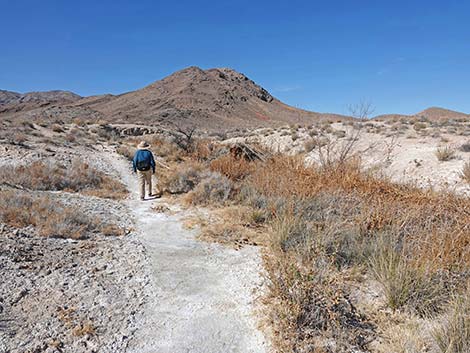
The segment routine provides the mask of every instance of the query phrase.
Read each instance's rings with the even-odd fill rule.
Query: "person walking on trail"
[[[142,141],[137,147],[137,150],[134,156],[133,161],[133,170],[137,174],[139,182],[140,192],[140,196],[141,200],[145,200],[145,189],[147,184],[148,190],[148,196],[150,197],[154,196],[152,190],[152,176],[155,172],[155,162],[154,157],[151,151],[149,150],[150,146],[146,141]]]

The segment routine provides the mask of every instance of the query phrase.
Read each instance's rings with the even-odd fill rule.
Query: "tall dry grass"
[[[455,295],[450,304],[450,310],[441,323],[432,333],[434,340],[438,348],[440,353],[463,353],[470,352],[470,292],[468,290],[461,295]]]
[[[210,163],[209,168],[213,171],[217,172],[225,176],[233,181],[239,181],[243,179],[254,172],[257,163],[248,161],[243,158],[235,158],[230,155],[224,155],[214,160]]]
[[[265,258],[270,280],[270,296],[273,309],[272,323],[278,335],[276,344],[282,352],[300,351],[309,347],[324,348],[322,344],[332,338],[343,350],[366,349],[366,340],[374,335],[370,323],[348,303],[347,288],[352,273],[361,272],[376,278],[383,286],[388,304],[391,308],[409,311],[422,316],[433,316],[445,310],[445,305],[451,294],[462,287],[470,261],[470,200],[452,194],[440,193],[392,183],[362,171],[358,162],[342,163],[324,168],[307,167],[300,158],[278,156],[259,166],[245,179],[248,191],[242,198],[247,203],[266,212],[271,220],[270,255]]]

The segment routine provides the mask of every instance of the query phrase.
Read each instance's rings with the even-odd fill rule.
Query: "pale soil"
[[[136,222],[138,238],[145,247],[150,263],[150,285],[146,287],[148,299],[141,324],[129,347],[128,352],[157,352],[161,353],[194,352],[222,352],[259,353],[267,351],[268,345],[263,335],[258,328],[254,314],[256,298],[262,294],[261,262],[257,247],[246,247],[238,251],[218,245],[201,242],[195,239],[195,232],[182,228],[182,218],[187,216],[184,211],[177,210],[170,215],[156,213],[152,207],[163,203],[159,200],[150,200],[142,202],[138,199],[136,179],[130,172],[129,165],[122,159],[110,155],[110,161],[121,174],[124,181],[133,194],[128,203]]]
[[[465,162],[470,161],[470,152],[464,152],[459,149],[462,144],[470,142],[470,120],[459,124],[455,131],[450,131],[454,127],[427,128],[426,137],[414,130],[412,124],[406,125],[398,122],[392,125],[376,121],[366,122],[370,127],[363,128],[359,136],[359,140],[352,152],[360,156],[364,166],[379,171],[394,181],[402,183],[411,183],[424,188],[430,187],[441,190],[448,190],[465,195],[470,195],[470,184],[462,179],[461,174]],[[249,136],[233,138],[223,141],[227,144],[235,142],[245,142],[257,143],[275,152],[280,152],[294,155],[305,152],[305,142],[314,139],[329,138],[334,149],[341,148],[354,133],[351,127],[344,123],[334,123],[329,125],[333,132],[321,132],[321,126],[313,125],[310,129],[300,128],[264,129],[256,130]],[[439,161],[435,154],[437,147],[447,146],[455,150],[456,157],[449,161]],[[318,163],[320,159],[318,146],[305,155],[307,163]],[[334,136],[339,131],[345,131],[345,137]],[[310,130],[316,130],[319,134],[312,137],[309,134]],[[373,131],[380,128],[380,132]]]
[[[96,234],[85,240],[76,240],[39,237],[33,228],[17,229],[0,225],[0,352],[124,352],[136,327],[136,316],[144,302],[144,287],[148,281],[145,272],[141,271],[142,263],[145,263],[144,249],[134,236],[108,237]],[[57,194],[64,201],[68,198],[80,204],[86,212],[99,212],[110,220],[126,212],[126,208],[117,203],[95,198],[77,197],[73,194],[61,195]],[[126,226],[126,218],[116,223]]]

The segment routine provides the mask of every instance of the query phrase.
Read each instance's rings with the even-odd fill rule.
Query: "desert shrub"
[[[201,174],[201,180],[193,190],[188,194],[187,201],[192,204],[221,204],[228,200],[231,193],[233,187],[232,184],[228,178],[218,173],[212,172]]]
[[[11,137],[9,140],[10,140],[10,143],[14,144],[23,145],[27,140],[28,142],[28,136],[25,134],[21,132],[15,132]]]
[[[72,143],[76,142],[76,138],[75,135],[72,134],[70,133],[65,136],[65,141],[70,142],[68,143]]]
[[[449,146],[445,146],[443,147],[438,147],[435,153],[436,156],[439,161],[448,161],[454,159],[456,156],[456,152],[454,148]]]
[[[136,148],[127,144],[121,144],[123,145],[118,146],[116,150],[117,153],[123,156],[130,161],[132,161],[135,153],[136,152]]]
[[[464,165],[462,169],[461,176],[463,180],[470,184],[470,161],[467,161]]]
[[[270,245],[272,256],[266,257],[266,267],[270,280],[270,288],[269,297],[273,309],[271,322],[278,334],[274,339],[276,345],[283,352],[305,351],[306,347],[320,351],[324,348],[321,344],[322,340],[334,340],[337,351],[348,352],[364,348],[365,338],[372,334],[371,327],[363,316],[352,306],[347,297],[344,287],[345,280],[331,268],[326,256],[316,257],[320,252],[321,245],[314,243],[315,236],[310,233],[311,228],[300,218],[290,213],[283,215],[274,221]]]
[[[311,131],[310,129],[308,133],[310,137],[314,137],[319,135],[319,133],[316,129],[312,127]]]
[[[72,119],[72,123],[78,126],[79,126],[83,127],[87,125],[87,124],[86,120],[77,117],[77,118]]]
[[[185,156],[185,152],[181,149],[174,143],[164,139],[157,137],[147,137],[144,139],[151,144],[151,149],[157,157],[158,156],[164,158],[168,161],[173,162],[178,162],[182,161],[184,156]],[[140,141],[139,139],[136,143],[136,146]]]
[[[102,124],[97,131],[97,135],[101,138],[108,141],[116,141],[120,139],[120,133],[111,126],[106,124]]]
[[[417,131],[423,130],[427,128],[427,124],[423,122],[415,122],[413,126],[413,128]]]
[[[309,139],[305,141],[303,145],[304,147],[305,152],[311,152],[317,145],[316,141],[313,139]]]
[[[460,146],[460,150],[463,152],[470,152],[470,142],[466,142],[468,143],[465,143]]]
[[[72,127],[69,132],[69,134],[74,136],[76,138],[82,138],[86,137],[87,133],[80,128],[74,127]]]
[[[450,305],[450,310],[438,328],[434,330],[432,335],[440,353],[465,353],[470,351],[470,291],[467,290],[467,292],[461,295],[456,295]]]
[[[457,133],[457,129],[454,127],[448,127],[446,131],[448,134],[455,134]]]
[[[61,125],[57,124],[53,124],[51,128],[52,130],[53,131],[57,133],[62,133],[64,132],[64,128]]]
[[[8,167],[4,166],[0,171],[0,183],[7,183],[33,190],[51,190],[56,191],[61,190],[79,192],[85,192],[109,198],[120,198],[126,195],[127,191],[124,185],[120,182],[91,167],[87,164],[77,159],[68,166],[63,165],[53,162],[48,162],[36,161],[27,166],[14,166]]]
[[[186,193],[190,191],[200,182],[202,173],[204,169],[203,165],[196,163],[185,163],[187,164],[180,165],[176,168],[163,176],[160,183],[162,188],[172,194],[177,194]]]
[[[342,130],[335,130],[333,133],[336,137],[341,138],[347,137],[346,136],[346,131]]]
[[[231,155],[225,155],[214,160],[210,164],[210,170],[217,172],[225,176],[233,181],[241,180],[253,172],[256,167],[256,163],[248,161],[243,158],[236,158]]]

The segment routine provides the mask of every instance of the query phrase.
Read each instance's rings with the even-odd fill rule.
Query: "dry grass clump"
[[[429,352],[429,347],[430,345],[429,338],[424,334],[426,331],[419,319],[411,318],[412,319],[403,320],[404,322],[397,324],[396,320],[391,320],[386,324],[384,326],[384,339],[378,346],[376,351],[383,353],[418,353]]]
[[[461,176],[463,180],[470,184],[470,161],[467,161],[464,165],[461,174]]]
[[[438,147],[435,153],[436,156],[439,161],[448,161],[453,159],[456,157],[456,153],[455,148],[454,148],[450,146],[445,146],[441,147]]]
[[[64,130],[63,126],[62,126],[58,124],[53,124],[51,128],[53,132],[59,133],[63,133],[64,131]]]
[[[72,329],[72,335],[79,337],[82,336],[91,335],[95,335],[96,333],[96,329],[92,322],[90,321],[86,321],[88,322],[78,324],[75,328]]]
[[[192,190],[200,182],[202,173],[204,172],[204,167],[201,163],[195,162],[189,162],[176,166],[175,168],[168,172],[165,171],[160,177],[160,184],[162,191],[164,190],[172,194],[179,194],[186,193]]]
[[[116,152],[124,157],[129,160],[132,161],[135,153],[137,149],[136,148],[136,147],[126,144],[122,144],[116,148]]]
[[[27,166],[21,166],[3,167],[0,172],[0,183],[7,183],[33,190],[51,190],[55,191],[60,190],[78,192],[84,192],[92,195],[116,199],[124,197],[127,193],[125,186],[120,182],[91,167],[87,164],[79,160],[75,160],[68,166],[63,165],[53,162],[48,162],[36,161]]]
[[[417,122],[415,123],[414,123],[413,127],[416,131],[420,131],[425,129],[427,128],[427,124],[423,122]]]
[[[217,172],[225,176],[233,181],[238,181],[243,179],[247,176],[253,172],[256,167],[256,163],[250,162],[243,158],[235,158],[231,155],[226,155],[218,158],[212,161],[209,166],[211,171]]]
[[[0,222],[19,228],[25,227],[31,225],[35,227],[40,235],[50,237],[80,239],[84,239],[88,237],[90,233],[105,230],[107,235],[119,235],[123,232],[119,228],[107,224],[99,219],[90,218],[83,213],[80,209],[65,205],[47,196],[34,197],[24,192],[22,191],[0,191]]]
[[[231,205],[226,207],[213,210],[210,219],[203,217],[198,217],[193,220],[189,220],[191,224],[195,224],[199,226],[201,230],[198,237],[206,241],[216,242],[237,248],[247,245],[252,245],[254,246],[266,243],[263,224],[266,218],[260,216],[257,210],[247,206],[235,205]]]
[[[463,294],[455,296],[455,297],[451,303],[449,312],[443,320],[441,320],[441,325],[433,333],[433,337],[440,353],[465,353],[470,352],[470,290]]]
[[[382,284],[388,306],[393,309],[407,308],[412,310],[423,316],[439,312],[443,304],[450,293],[446,287],[445,280],[440,272],[434,273],[424,265],[416,266],[412,264],[412,259],[407,258],[412,254],[406,254],[401,250],[396,248],[397,241],[390,243],[389,240],[385,241],[381,239],[378,242],[378,249],[371,255],[370,264],[372,273],[377,280]]]
[[[186,201],[191,204],[202,204],[206,205],[213,204],[222,204],[228,200],[233,188],[232,184],[228,178],[216,172],[209,172],[201,174],[200,181],[197,185],[187,196]]]

